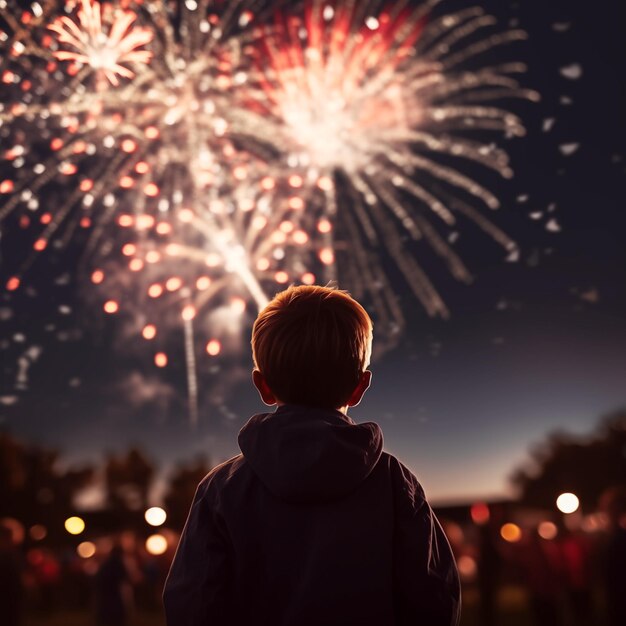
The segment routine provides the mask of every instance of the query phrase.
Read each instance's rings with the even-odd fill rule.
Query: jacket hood
[[[255,414],[240,431],[238,441],[244,457],[263,484],[276,496],[285,501],[296,503],[318,502],[339,498],[352,492],[367,478],[382,454],[383,438],[381,428],[373,422],[358,424],[339,411],[289,405],[282,405],[273,413]]]

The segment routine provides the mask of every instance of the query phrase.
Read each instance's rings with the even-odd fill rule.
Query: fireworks
[[[377,319],[377,338],[396,337],[404,322],[395,286],[382,267],[391,260],[429,315],[447,317],[448,309],[420,263],[424,241],[459,280],[469,281],[470,273],[454,250],[453,241],[463,220],[473,222],[515,256],[517,246],[483,214],[500,205],[487,186],[465,173],[468,163],[507,178],[512,176],[506,152],[492,143],[495,133],[511,138],[525,133],[521,120],[505,108],[512,98],[536,100],[536,94],[521,87],[515,76],[525,70],[522,64],[492,59],[498,46],[525,38],[523,31],[496,32],[494,19],[475,8],[442,16],[438,0],[427,0],[415,6],[404,0],[380,8],[380,2],[312,0],[288,8],[244,0],[173,3],[120,2],[106,5],[90,0],[70,1],[61,10],[50,2],[22,12],[14,5],[0,17],[0,75],[5,93],[0,106],[1,163],[0,223],[36,231],[32,251],[6,283],[6,290],[17,290],[34,259],[54,241],[60,247],[72,241],[77,228],[85,229],[92,287],[105,313],[128,315],[134,330],[152,345],[155,366],[168,365],[167,334],[183,325],[191,404],[196,405],[196,361],[199,344],[207,356],[224,358],[236,348],[249,315],[267,303],[267,295],[292,282],[315,283],[334,279],[370,304]]]
[[[512,175],[506,153],[492,144],[469,138],[470,133],[482,139],[493,131],[516,137],[525,134],[521,120],[501,106],[503,100],[514,98],[538,99],[534,92],[521,88],[513,76],[525,70],[523,64],[510,63],[467,70],[463,67],[502,44],[526,38],[519,29],[493,35],[494,19],[477,8],[439,17],[430,15],[437,2],[426,2],[415,8],[401,1],[377,13],[372,2],[333,3],[311,0],[305,4],[304,18],[280,14],[273,27],[266,29],[261,61],[270,65],[258,86],[256,101],[270,119],[260,134],[283,157],[285,165],[302,182],[300,193],[308,215],[325,214],[332,223],[322,249],[336,250],[334,267],[340,279],[353,273],[363,276],[358,291],[374,288],[384,293],[382,311],[394,290],[380,270],[380,248],[392,258],[429,314],[447,317],[447,307],[403,239],[424,240],[458,280],[469,281],[471,275],[442,231],[452,238],[460,217],[468,218],[502,244],[512,258],[517,254],[515,243],[470,204],[472,200],[490,209],[498,209],[499,201],[484,185],[462,173],[463,161],[472,161],[509,179]],[[397,310],[394,321],[402,321]]]
[[[118,76],[131,79],[136,75],[123,64],[134,63],[148,64],[152,56],[152,52],[137,49],[149,43],[153,37],[153,33],[146,28],[133,28],[136,17],[131,11],[124,11],[112,17],[109,32],[103,31],[101,4],[92,0],[81,0],[81,8],[78,12],[78,24],[65,16],[57,18],[48,28],[56,33],[59,44],[66,44],[77,51],[60,50],[53,53],[54,57],[62,61],[71,61],[89,66],[96,70],[101,70],[109,81],[114,85],[119,85]]]

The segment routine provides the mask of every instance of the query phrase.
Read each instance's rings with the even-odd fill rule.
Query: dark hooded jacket
[[[274,413],[254,415],[239,433],[241,454],[213,469],[198,487],[163,593],[168,626],[254,625],[259,626],[449,626],[459,624],[460,594],[458,575],[449,544],[416,479],[397,459],[383,451],[382,432],[376,423],[357,424],[338,411],[284,405]]]

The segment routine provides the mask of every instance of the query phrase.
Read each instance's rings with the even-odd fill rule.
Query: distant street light
[[[85,523],[83,519],[77,516],[72,516],[65,520],[65,524],[64,525],[67,532],[73,535],[79,535],[84,531],[85,527]]]
[[[556,505],[559,511],[565,514],[569,514],[573,513],[578,510],[580,504],[579,499],[574,493],[566,492],[559,495],[556,501]]]
[[[162,525],[166,521],[167,515],[163,509],[159,507],[151,507],[145,511],[144,517],[146,521],[149,525],[157,527]]]
[[[148,553],[152,555],[161,555],[165,553],[168,547],[168,542],[166,538],[162,535],[158,534],[154,534],[147,538],[145,543],[145,547]]]

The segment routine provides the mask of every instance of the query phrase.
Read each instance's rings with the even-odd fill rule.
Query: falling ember
[[[158,352],[160,353],[155,354],[154,359],[155,365],[160,368],[166,367],[168,363],[168,359],[166,354],[162,352]]]

